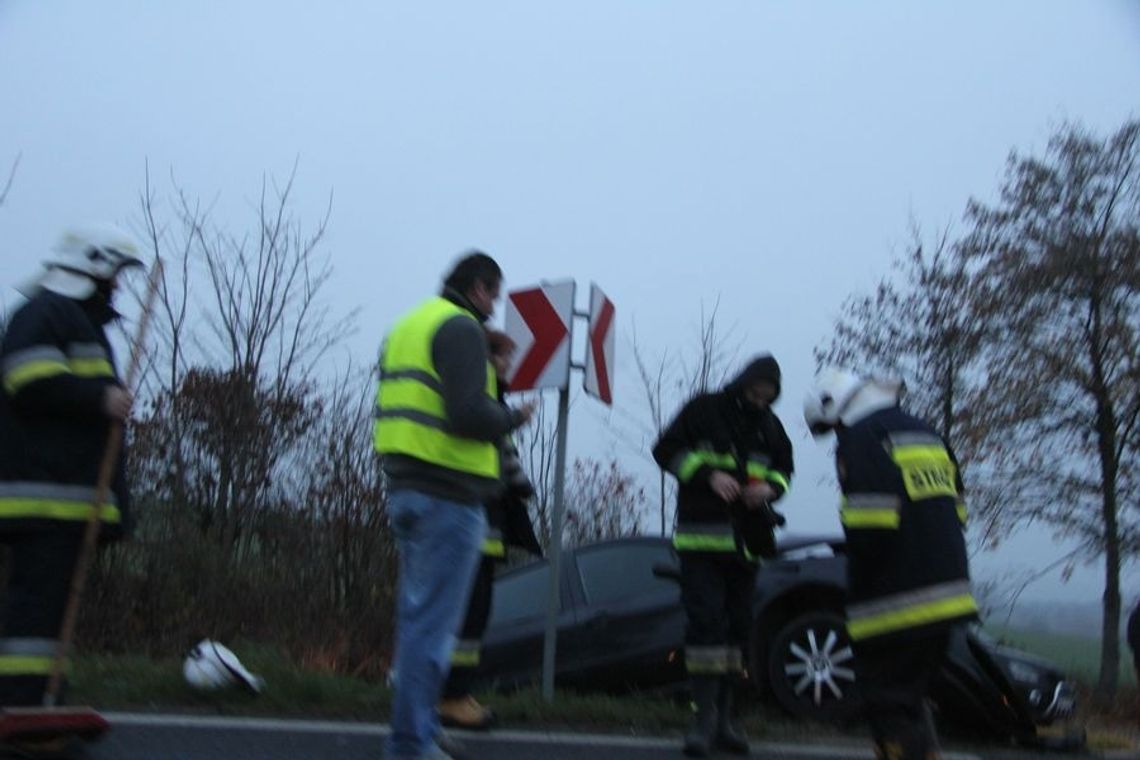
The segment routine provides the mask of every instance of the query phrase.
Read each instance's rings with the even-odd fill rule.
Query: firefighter
[[[451,655],[451,668],[438,709],[441,722],[444,726],[485,731],[495,723],[495,716],[492,710],[480,704],[470,692],[480,660],[483,634],[489,619],[493,596],[493,583],[496,566],[506,560],[507,546],[514,546],[540,557],[542,552],[529,516],[527,502],[535,493],[533,486],[522,467],[518,451],[511,437],[507,434],[500,441],[501,478],[505,487],[503,494],[486,502],[488,533],[481,546],[481,558],[456,646]],[[506,376],[515,348],[514,340],[501,331],[487,330],[490,355],[498,380],[498,394],[501,404],[508,389]]]
[[[57,648],[70,585],[85,527],[93,509],[98,475],[112,422],[124,422],[129,416],[133,398],[119,380],[104,325],[119,317],[112,304],[118,276],[127,267],[142,266],[130,236],[111,226],[95,226],[67,231],[41,274],[19,289],[29,299],[11,314],[0,348],[0,539],[11,548],[0,645],[0,706],[41,705]],[[122,537],[127,521],[129,495],[125,479],[124,458],[120,452],[108,498],[101,511],[101,539]]]
[[[878,757],[890,760],[928,760],[940,756],[926,697],[930,681],[944,660],[953,629],[977,618],[978,609],[970,590],[964,528],[966,513],[958,465],[949,444],[926,422],[900,409],[902,382],[867,379],[846,370],[825,371],[805,401],[805,419],[814,436],[837,433],[836,468],[843,497],[840,515],[847,539],[848,596],[847,627],[856,657],[856,673]]]
[[[758,559],[775,555],[774,529],[783,519],[769,506],[787,491],[793,470],[792,447],[782,425],[770,407],[780,394],[780,369],[774,357],[764,354],[751,361],[741,373],[720,391],[698,395],[687,403],[659,438],[652,452],[656,462],[678,480],[677,517],[672,543],[680,556],[682,602],[686,610],[685,661],[696,711],[693,728],[684,738],[684,753],[703,758],[715,746],[736,754],[748,754],[748,739],[732,724],[734,695],[743,674],[744,652],[751,628],[751,607]]]

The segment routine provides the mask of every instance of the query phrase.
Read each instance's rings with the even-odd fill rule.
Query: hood
[[[759,381],[768,381],[775,385],[777,399],[781,389],[781,373],[779,365],[775,358],[769,354],[763,354],[758,356],[746,365],[738,375],[729,383],[725,386],[724,390],[738,396],[747,387]]]

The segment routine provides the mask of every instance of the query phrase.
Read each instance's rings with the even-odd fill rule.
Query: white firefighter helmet
[[[66,229],[53,251],[51,257],[44,261],[45,271],[17,289],[26,296],[31,297],[41,288],[72,298],[81,300],[90,297],[96,291],[96,281],[112,281],[125,267],[142,266],[136,243],[130,234],[111,224],[93,224]]]
[[[804,413],[805,421],[814,436],[821,436],[834,429],[840,424],[851,425],[875,411],[897,405],[905,389],[904,383],[897,379],[876,379],[863,377],[849,370],[838,368],[830,368],[821,373],[814,388],[807,395],[804,402]]]
[[[240,662],[236,655],[226,647],[212,640],[204,639],[195,646],[186,657],[183,666],[183,673],[188,683],[196,688],[206,690],[220,689],[232,685],[241,685],[256,693],[260,693],[264,686],[264,680],[248,671]]]

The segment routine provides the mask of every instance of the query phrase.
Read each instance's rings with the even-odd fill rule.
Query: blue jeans
[[[436,708],[448,671],[457,633],[473,581],[487,527],[483,506],[453,502],[416,491],[401,490],[388,493],[388,509],[399,549],[399,573],[397,607],[395,682],[390,722],[392,731],[387,743],[387,758],[416,758],[434,751],[434,741],[440,730]]]

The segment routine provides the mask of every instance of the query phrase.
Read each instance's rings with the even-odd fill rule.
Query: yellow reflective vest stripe
[[[51,674],[54,661],[54,657],[50,656],[35,657],[37,656],[0,655],[0,676],[46,676]],[[70,672],[70,660],[64,660],[64,672]]]
[[[36,676],[45,676],[50,674],[54,663],[55,654],[60,642],[53,639],[22,637],[0,638],[0,676],[9,677]],[[70,671],[70,662],[66,657],[63,664],[65,672]]]
[[[500,472],[499,455],[493,443],[450,434],[442,392],[441,380],[432,360],[432,343],[439,328],[449,319],[459,316],[476,320],[473,315],[446,299],[438,297],[430,299],[402,319],[388,336],[381,360],[381,376],[377,396],[377,409],[374,427],[374,446],[378,453],[406,455],[442,467],[486,478],[498,479]],[[498,396],[493,366],[487,364],[485,392],[493,400]]]
[[[478,639],[460,639],[456,644],[450,656],[450,663],[453,668],[476,668],[480,665],[482,641]]]
[[[907,629],[967,616],[978,613],[977,604],[970,592],[968,581],[952,581],[896,594],[864,603],[849,606],[847,610],[849,636],[855,641]]]
[[[735,552],[737,548],[734,531],[731,525],[727,523],[678,523],[673,533],[673,546],[677,551],[708,552]]]
[[[686,670],[690,675],[719,675],[739,672],[743,671],[743,659],[740,647],[715,645],[713,646],[686,646],[684,651]]]
[[[840,512],[841,521],[845,528],[850,529],[872,528],[897,529],[900,523],[901,498],[891,493],[855,493],[843,497]]]
[[[54,346],[46,345],[35,346],[15,352],[4,360],[2,371],[4,391],[13,395],[36,381],[60,375],[69,374],[86,378],[106,377],[111,379],[116,375],[106,352],[98,343],[86,344],[71,344],[66,352]]]
[[[93,510],[96,492],[95,487],[25,481],[0,483],[0,521],[8,521],[28,519],[36,520],[40,519],[81,522],[89,519]],[[100,522],[108,524],[117,524],[121,522],[122,516],[112,494],[108,494],[107,501],[103,503],[100,513]]]
[[[739,466],[736,457],[731,454],[712,451],[704,449],[683,452],[671,463],[669,468],[681,483],[688,483],[699,469],[703,466],[735,473]],[[760,462],[749,461],[745,465],[747,473],[750,477],[768,481],[777,485],[787,491],[790,486],[788,476]]]
[[[506,547],[503,538],[502,531],[494,528],[490,528],[481,545],[481,553],[486,556],[496,558],[502,558],[506,556]]]

